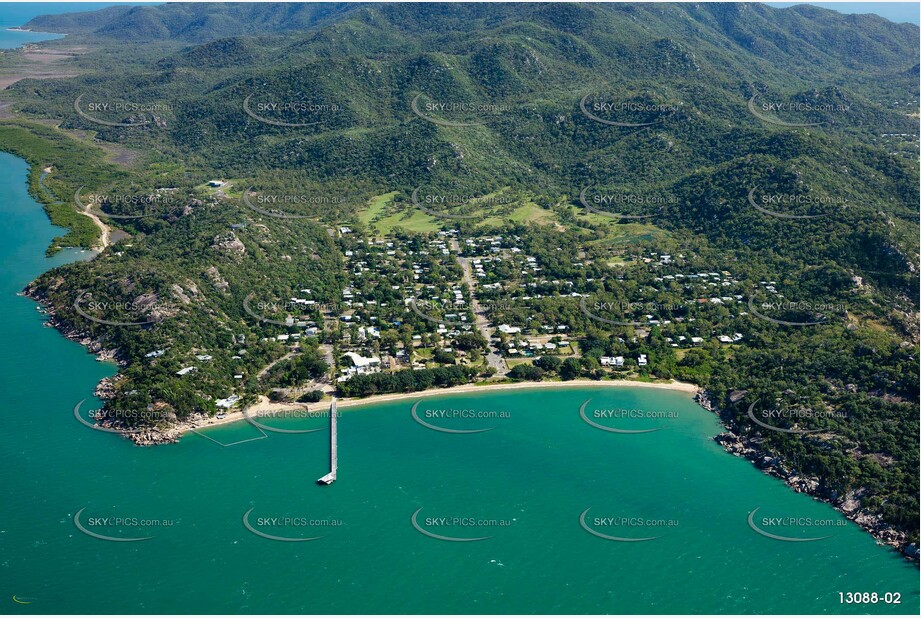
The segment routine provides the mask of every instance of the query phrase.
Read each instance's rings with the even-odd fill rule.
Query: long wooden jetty
[[[337,475],[337,402],[334,397],[330,407],[330,472],[321,478],[317,480],[317,484],[324,485],[330,485],[336,481]]]

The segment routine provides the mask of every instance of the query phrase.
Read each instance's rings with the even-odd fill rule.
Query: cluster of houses
[[[338,322],[343,356],[351,361],[339,369],[336,381],[343,382],[355,376],[408,367],[423,368],[425,363],[413,362],[413,348],[433,347],[450,353],[457,348],[452,339],[477,329],[471,310],[472,298],[452,248],[458,242],[461,254],[470,258],[475,288],[473,292],[491,319],[494,315],[489,306],[490,290],[502,291],[510,282],[515,289],[514,303],[559,296],[580,297],[572,281],[543,278],[539,258],[527,255],[521,237],[496,235],[461,239],[456,230],[442,231],[434,235],[394,239],[363,238],[342,227],[338,242],[342,243],[349,280],[342,291],[342,302],[329,305],[316,300],[311,289],[303,288],[285,304],[288,316],[283,319],[288,332],[262,338],[294,346],[301,337],[321,336],[330,321]],[[639,259],[655,268],[645,285],[662,293],[683,297],[685,306],[721,305],[747,308],[742,284],[728,271],[682,272],[684,255],[651,253]],[[502,335],[499,350],[503,356],[535,358],[547,354],[575,354],[569,324],[539,324],[539,314],[523,325],[493,324]],[[724,344],[735,344],[743,340],[741,332],[693,333],[694,317],[668,317],[649,308],[635,317],[649,326],[662,326],[666,342],[673,348],[701,345],[711,337]],[[602,367],[649,366],[647,354],[618,352],[625,355],[599,357]],[[211,354],[195,354],[196,365],[183,366],[175,375],[184,376],[197,371],[200,364],[213,360]],[[220,410],[230,409],[240,401],[240,395],[232,394],[215,402]],[[382,350],[381,339],[389,331],[399,332],[399,343]],[[760,287],[768,294],[780,296],[774,281],[760,281]],[[402,329],[407,320],[412,320],[411,346]],[[167,351],[160,349],[146,353],[146,358],[157,359]],[[422,313],[435,319],[420,319],[410,313]],[[572,261],[573,266],[585,268],[584,262]],[[675,330],[673,321],[685,323]],[[234,379],[243,380],[243,374],[234,374]],[[748,315],[743,310],[731,317]],[[240,359],[244,349],[233,358]]]
[[[488,276],[485,268],[495,262],[502,262],[502,257],[486,257],[484,258],[474,258],[471,263],[475,279],[480,280],[484,279]],[[490,284],[484,284],[483,287],[487,289],[493,288],[497,289],[501,288],[501,282],[495,282]]]
[[[650,284],[652,288],[673,293],[676,285],[686,292],[684,304],[690,308],[694,305],[738,306],[747,307],[747,300],[744,294],[738,293],[742,288],[742,284],[728,271],[723,270],[719,272],[676,272],[655,276]],[[675,271],[679,265],[671,254],[650,253],[650,257],[642,258],[645,263],[651,263],[656,267]],[[666,337],[666,341],[673,347],[702,344],[705,337],[680,335],[676,337]],[[674,322],[668,319],[663,319],[648,313],[637,318],[650,326],[669,326]],[[737,343],[743,339],[742,333],[713,335],[721,343]],[[769,292],[777,294],[774,281],[761,281],[761,285]],[[677,318],[675,321],[693,323],[696,318],[690,317],[685,319]],[[743,310],[736,315],[731,315],[732,318],[748,316],[748,312]],[[685,256],[679,255],[679,259]]]
[[[539,276],[543,269],[539,264],[538,258],[525,255],[517,246],[507,250],[513,254],[476,258],[471,261],[477,289],[481,300],[487,295],[515,299],[508,302],[520,302],[524,304],[533,299],[541,299],[551,295],[578,297],[579,293],[572,291],[576,284],[571,280],[550,279]]]
[[[612,357],[606,356],[601,356],[599,360],[601,365],[604,367],[613,367],[617,368],[624,367],[625,363],[625,356],[616,356]],[[639,354],[636,359],[638,367],[648,366],[648,359],[646,354]]]
[[[917,157],[917,143],[919,138],[917,134],[895,133],[882,133],[879,140],[874,137],[873,142],[882,141],[884,146],[891,149],[887,151],[890,156],[899,156],[909,158],[913,158]],[[908,109],[917,108],[917,102],[908,102]],[[894,104],[897,108],[901,103],[897,101]]]
[[[483,289],[501,289],[504,283],[508,283],[508,275],[513,274],[519,285],[526,285],[533,282],[538,273],[542,270],[536,257],[525,255],[523,249],[515,243],[521,240],[517,236],[507,240],[500,235],[480,238],[466,238],[463,248],[464,253],[472,258],[471,263],[475,279]]]
[[[506,343],[506,356],[525,356],[527,357],[566,352],[572,353],[572,349],[568,340],[562,340],[542,342],[522,339],[516,339]]]
[[[360,355],[372,352],[370,343],[389,330],[400,331],[404,323],[410,320],[414,323],[413,347],[425,346],[430,341],[450,346],[452,338],[475,329],[470,310],[469,292],[462,280],[462,272],[450,245],[457,233],[453,231],[442,231],[431,237],[420,237],[408,239],[368,239],[353,237],[341,240],[350,276],[349,286],[343,290],[343,310],[338,318],[349,328],[343,329],[342,341],[344,348]],[[394,368],[409,364],[409,354],[399,354],[383,359],[382,364]],[[421,318],[420,313],[433,319]]]
[[[241,398],[240,396],[233,394],[226,398],[217,400],[216,403],[217,407],[223,409],[228,409],[234,406]],[[200,368],[196,365],[187,365],[175,372],[175,376],[182,377],[197,372]],[[144,354],[144,357],[150,359],[157,359],[163,357],[167,350],[165,349],[157,349]],[[208,362],[213,360],[213,355],[209,354],[196,354],[195,359],[200,362]],[[241,359],[242,355],[246,354],[246,350],[240,349],[238,353],[231,358],[236,359]],[[244,378],[244,374],[234,374],[233,378],[239,380]],[[245,342],[245,335],[239,335],[244,340]],[[219,415],[220,419],[224,415]]]
[[[465,239],[462,247],[464,256],[481,256],[489,254],[497,254],[506,251],[513,253],[520,253],[521,249],[514,244],[520,241],[520,237],[515,236],[510,239],[506,239],[500,235],[494,236],[482,236]]]
[[[497,328],[498,331],[507,335],[514,335],[522,333],[522,328],[517,326],[512,326],[508,324],[500,324]],[[539,329],[547,333],[561,333],[569,330],[568,325],[543,325]]]

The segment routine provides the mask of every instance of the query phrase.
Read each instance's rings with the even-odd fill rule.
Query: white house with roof
[[[242,398],[238,395],[232,395],[224,399],[220,399],[216,401],[216,406],[220,408],[226,409],[230,408]]]
[[[378,357],[366,357],[354,352],[346,352],[345,355],[351,359],[354,367],[360,370],[367,370],[373,367],[379,366],[382,363]]]

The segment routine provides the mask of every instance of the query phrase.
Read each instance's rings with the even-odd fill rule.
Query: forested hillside
[[[20,81],[4,93],[17,118],[0,122],[0,147],[28,152],[28,139],[80,143],[96,166],[86,177],[71,173],[76,163],[54,148],[34,162],[54,168],[36,194],[48,204],[74,202],[74,195],[161,195],[158,199],[101,201],[102,215],[127,235],[92,262],[57,268],[39,279],[31,291],[54,306],[59,325],[116,349],[125,367],[117,396],[123,408],[167,402],[179,417],[199,409],[214,412],[213,401],[236,386],[250,398],[267,390],[254,374],[287,350],[272,337],[290,331],[285,311],[271,306],[274,321],[254,324],[243,303],[251,294],[276,301],[306,295],[337,309],[312,315],[316,338],[339,352],[342,341],[338,308],[375,255],[349,266],[360,247],[350,237],[385,239],[398,262],[402,243],[413,246],[403,274],[367,287],[404,310],[394,283],[413,285],[412,272],[458,278],[457,272],[419,257],[419,237],[436,244],[446,233],[469,248],[485,237],[503,237],[498,246],[536,257],[543,271],[514,301],[542,294],[539,316],[549,323],[570,325],[584,361],[517,373],[530,377],[603,376],[597,358],[642,352],[652,363],[636,370],[643,378],[680,378],[702,385],[730,428],[791,468],[822,480],[815,493],[834,502],[853,497],[869,513],[917,540],[918,500],[918,26],[804,6],[781,10],[755,4],[206,4],[171,4],[37,18],[26,26],[72,34],[48,45],[87,45],[90,51],[71,62],[80,77]],[[655,288],[672,265],[661,254],[686,257],[688,273],[719,274],[741,299],[770,295],[834,308],[821,313],[788,306],[762,320],[748,311],[692,316],[701,334],[728,336],[732,345],[680,348],[663,329],[594,322],[571,301],[573,293],[666,306],[687,301],[687,288]],[[807,435],[762,431],[746,412],[757,401],[842,411]],[[426,321],[381,311],[368,325],[393,325],[392,355],[409,354]],[[361,377],[344,388],[350,394],[417,386],[396,370],[388,378]],[[145,323],[134,330],[80,319],[75,300],[89,293],[108,320]],[[216,349],[208,369],[174,380],[191,356]],[[105,160],[100,146],[139,153],[129,167]],[[424,379],[473,380],[476,372],[437,368]],[[531,306],[495,316],[494,323],[534,320]],[[514,281],[523,270],[504,270],[493,282]],[[695,305],[726,296],[695,291]],[[266,195],[296,197],[283,203],[253,202]],[[152,360],[146,353],[165,349],[183,353]],[[463,196],[453,200],[419,202],[418,196]],[[458,251],[432,243],[424,251]],[[443,353],[439,365],[457,360]]]

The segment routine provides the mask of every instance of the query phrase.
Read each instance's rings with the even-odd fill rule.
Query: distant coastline
[[[13,26],[5,28],[5,30],[13,32],[21,32],[33,34],[46,35],[52,35],[62,37],[68,36],[64,33],[49,32],[43,31],[37,31],[30,28],[26,28]],[[40,40],[35,42],[41,42]]]

